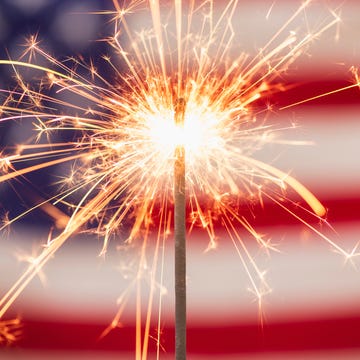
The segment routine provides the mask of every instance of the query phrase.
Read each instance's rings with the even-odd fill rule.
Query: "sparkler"
[[[104,56],[104,61],[115,73],[111,83],[94,68],[80,60],[72,59],[72,64],[61,62],[42,50],[36,36],[31,37],[23,56],[41,56],[49,63],[48,67],[20,60],[0,60],[0,64],[11,66],[18,80],[18,87],[9,93],[1,107],[2,122],[35,120],[37,134],[35,142],[4,149],[0,161],[0,182],[20,179],[29,173],[71,162],[73,166],[68,176],[62,182],[58,194],[45,199],[41,197],[29,211],[41,209],[54,218],[60,233],[49,239],[40,255],[29,259],[29,266],[0,301],[0,319],[31,280],[66,241],[80,230],[98,233],[104,238],[101,254],[105,253],[110,239],[128,227],[127,244],[140,244],[139,264],[132,286],[136,292],[136,359],[146,359],[157,283],[154,275],[163,262],[159,249],[164,246],[171,231],[173,209],[175,210],[176,294],[177,350],[179,359],[185,357],[186,314],[185,281],[185,219],[189,224],[188,231],[199,225],[209,236],[209,249],[217,247],[216,222],[220,223],[233,243],[261,307],[261,299],[270,289],[247,248],[238,229],[243,227],[264,249],[273,249],[272,244],[254,229],[251,224],[239,211],[241,201],[256,198],[258,202],[272,201],[301,221],[346,257],[352,256],[287,206],[283,200],[286,189],[293,189],[307,205],[299,208],[324,223],[325,208],[310,191],[288,174],[253,157],[256,150],[268,143],[277,142],[276,135],[282,129],[266,122],[266,111],[257,111],[256,103],[265,96],[285,89],[278,78],[307,48],[314,39],[339,22],[339,17],[332,11],[328,21],[315,31],[302,36],[290,30],[292,24],[310,4],[310,0],[305,1],[251,60],[243,53],[234,57],[231,53],[234,34],[232,20],[239,1],[228,0],[217,19],[214,14],[214,0],[199,2],[191,0],[186,4],[178,0],[163,9],[158,0],[131,1],[127,4],[113,0],[115,11],[108,13],[113,17],[115,32],[108,40],[127,68],[124,72],[114,62],[110,56]],[[150,9],[152,20],[150,29],[132,29],[131,17],[142,9]],[[142,316],[141,291],[140,283],[149,267],[151,280],[146,316]],[[21,75],[23,67],[44,75],[37,89],[25,83]],[[116,327],[125,308],[130,289],[126,289],[120,298],[119,311],[105,333]],[[159,293],[159,313],[156,339],[158,358],[160,353],[161,297]],[[55,132],[68,133],[72,140],[60,141],[52,138]],[[153,257],[148,255],[151,231],[156,231]],[[64,100],[62,95],[81,97],[87,104]],[[58,206],[67,206],[70,215],[59,213]],[[2,229],[17,220],[23,214],[7,221]],[[185,176],[188,196],[185,202]],[[185,206],[190,213],[186,217]]]

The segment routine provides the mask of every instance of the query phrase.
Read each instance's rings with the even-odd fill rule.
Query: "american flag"
[[[206,239],[195,232],[188,241],[188,354],[191,359],[357,359],[360,355],[360,296],[359,273],[356,269],[357,259],[346,261],[318,237],[275,205],[270,204],[256,214],[255,226],[259,232],[269,234],[280,250],[269,257],[259,254],[255,259],[260,267],[267,270],[267,278],[273,291],[263,299],[264,321],[260,323],[258,304],[248,289],[249,281],[229,241],[220,240],[218,250],[205,253]],[[135,320],[133,313],[125,314],[120,326],[102,338],[101,334],[111,321],[117,310],[117,298],[126,284],[120,268],[122,255],[113,248],[104,259],[97,257],[101,245],[98,240],[78,235],[62,248],[15,303],[8,317],[20,317],[23,325],[21,337],[13,344],[0,350],[2,359],[41,359],[74,358],[99,359],[132,358],[135,344]],[[360,89],[353,88],[274,113],[283,124],[297,123],[297,129],[288,134],[294,139],[313,141],[314,145],[299,147],[273,148],[257,155],[294,176],[314,192],[328,210],[327,220],[335,230],[330,236],[344,248],[351,250],[360,240]],[[0,24],[1,58],[18,58],[24,40],[29,34],[38,33],[46,49],[60,58],[72,55],[92,56],[106,51],[106,44],[95,41],[106,36],[110,25],[91,12],[110,8],[111,1],[51,0],[2,0],[0,4]],[[356,1],[318,1],[304,13],[304,17],[321,18],[318,2],[329,11],[338,11],[341,16],[339,25],[319,38],[296,63],[298,70],[287,77],[286,85],[297,85],[276,98],[277,108],[354,84],[354,67],[359,66],[360,52],[360,3]],[[239,43],[246,51],[260,47],[301,2],[271,1],[239,1],[242,16],[235,20],[235,26],[240,35]],[[35,218],[15,224],[8,235],[0,238],[0,285],[1,295],[9,288],[23,271],[25,265],[16,260],[22,250],[31,253],[33,245],[45,241],[48,231],[42,218]],[[174,346],[172,275],[170,271],[165,275],[165,285],[169,292],[165,295],[162,333],[163,359],[172,358]],[[0,139],[2,143],[22,141],[26,135],[18,124],[6,128],[0,124]],[[8,184],[0,186],[0,204],[3,209],[18,206],[19,198]],[[0,89],[7,89],[12,81],[7,69],[0,68]],[[172,270],[172,258],[168,258],[165,267]],[[154,353],[155,341],[150,348]]]

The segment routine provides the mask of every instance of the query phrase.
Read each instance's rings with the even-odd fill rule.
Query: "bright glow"
[[[144,139],[148,138],[148,146],[153,148],[153,153],[159,155],[158,162],[168,161],[173,158],[174,151],[177,145],[184,145],[186,152],[186,159],[188,164],[193,164],[205,158],[210,158],[215,153],[223,148],[224,144],[224,140],[222,136],[222,130],[224,113],[214,111],[214,109],[209,108],[208,99],[204,99],[201,105],[189,99],[186,109],[184,126],[179,126],[174,123],[174,110],[157,104],[157,108],[146,113],[140,111],[135,114],[139,122],[143,122],[144,126],[142,135]]]

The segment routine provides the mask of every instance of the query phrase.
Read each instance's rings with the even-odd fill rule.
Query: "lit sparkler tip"
[[[184,126],[185,118],[185,112],[186,102],[184,98],[178,98],[175,103],[174,109],[175,113],[175,124],[180,127],[182,127]]]

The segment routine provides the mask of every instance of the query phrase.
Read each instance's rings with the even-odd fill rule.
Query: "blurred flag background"
[[[320,238],[274,205],[267,204],[264,211],[258,210],[255,223],[257,231],[269,235],[280,251],[267,256],[261,253],[249,242],[259,267],[267,271],[267,279],[273,291],[263,299],[264,324],[260,324],[257,300],[247,289],[250,283],[224,231],[216,251],[206,252],[206,236],[196,232],[190,236],[188,246],[188,349],[190,359],[322,359],[358,359],[360,355],[360,275],[357,269],[358,259],[347,261]],[[117,298],[127,284],[123,264],[133,253],[117,251],[115,243],[105,258],[96,257],[102,245],[99,240],[78,235],[62,248],[16,302],[9,315],[21,317],[24,325],[22,338],[12,346],[0,350],[3,359],[61,359],[99,359],[132,358],[135,341],[135,318],[133,312],[125,313],[121,326],[104,338],[98,338],[117,312]],[[290,173],[314,192],[328,209],[328,220],[335,232],[326,227],[323,231],[349,252],[360,241],[360,92],[357,87],[281,111],[275,110],[271,117],[287,125],[296,124],[297,128],[285,133],[290,139],[312,141],[314,146],[273,146],[256,155]],[[100,54],[107,53],[107,44],[95,41],[111,34],[111,26],[102,16],[90,14],[95,11],[111,9],[111,1],[49,0],[2,0],[0,4],[0,58],[18,58],[29,35],[37,33],[45,49],[60,59],[80,55],[100,63]],[[307,52],[296,61],[297,71],[288,74],[285,85],[298,85],[273,99],[274,109],[349,85],[355,82],[351,66],[359,66],[360,44],[359,1],[317,1],[301,18],[319,19],[332,9],[340,13],[342,21],[314,42]],[[273,1],[239,1],[240,12],[233,22],[240,50],[255,54],[301,2]],[[13,226],[10,233],[0,239],[0,284],[1,296],[22,273],[25,265],[17,259],[47,239],[48,222],[38,214]],[[165,285],[168,291],[164,299],[164,316],[162,340],[165,355],[172,359],[174,329],[172,315],[173,300],[172,259],[170,255],[166,261]],[[0,125],[0,140],[2,144],[21,142],[28,137],[31,126],[17,123],[10,126]],[[0,202],[2,209],[25,207],[22,197],[8,183],[0,186]],[[5,66],[0,68],[0,89],[11,88],[13,73]]]

